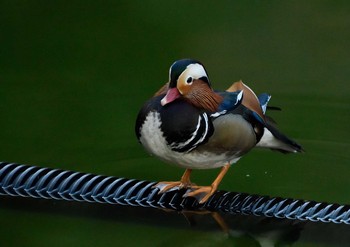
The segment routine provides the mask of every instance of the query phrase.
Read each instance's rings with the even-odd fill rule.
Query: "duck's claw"
[[[213,188],[213,186],[192,186],[188,192],[183,196],[188,197],[194,197],[198,200],[200,204],[204,204],[216,191],[216,188]]]
[[[188,188],[196,185],[192,183],[191,184],[190,177],[192,170],[187,168],[182,176],[180,181],[170,181],[172,182],[166,181],[160,182],[153,186],[153,188],[158,188],[160,189],[159,194],[178,189]]]
[[[189,183],[184,183],[180,181],[162,181],[164,182],[160,182],[154,185],[153,188],[157,188],[160,189],[159,194],[171,191],[178,189],[188,188],[192,186],[195,186],[195,184]]]
[[[200,204],[204,204],[217,190],[220,183],[222,179],[227,172],[230,166],[228,162],[225,166],[223,166],[220,172],[216,178],[210,186],[191,186],[190,190],[186,192],[187,193],[183,196],[190,196],[194,197],[198,200]]]
[[[172,182],[163,181],[158,183],[151,187],[160,189],[159,194],[164,193],[169,191],[174,190],[180,187],[181,183],[180,181],[176,181]]]

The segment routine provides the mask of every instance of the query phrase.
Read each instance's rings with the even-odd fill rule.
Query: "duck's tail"
[[[289,153],[304,152],[303,148],[299,144],[282,133],[277,129],[276,125],[274,120],[268,116],[265,115],[265,124],[264,133],[261,139],[256,146],[258,147],[267,148],[285,153]],[[269,99],[270,101],[271,96],[267,94],[262,94],[258,96],[264,115],[268,108],[267,106]],[[281,110],[278,107],[277,109]]]

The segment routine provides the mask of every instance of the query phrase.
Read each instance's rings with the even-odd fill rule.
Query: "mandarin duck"
[[[235,83],[225,91],[213,91],[206,70],[201,62],[191,59],[183,59],[175,62],[171,65],[169,73],[169,81],[149,100],[142,107],[137,117],[135,131],[139,141],[149,153],[168,163],[174,164],[186,169],[180,181],[167,182],[161,182],[154,186],[159,187],[161,193],[178,188],[187,188],[186,196],[196,197],[200,203],[206,202],[215,191],[231,165],[235,163],[245,154],[255,147],[267,148],[285,153],[303,152],[301,146],[277,130],[272,119],[265,115],[270,95],[265,93],[257,96],[250,88],[241,81]],[[210,169],[213,168],[221,168],[220,172],[210,186],[197,186],[191,183],[190,176],[193,169]]]

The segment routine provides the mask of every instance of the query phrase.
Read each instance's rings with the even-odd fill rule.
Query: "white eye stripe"
[[[205,70],[203,66],[199,64],[189,64],[186,69],[180,74],[179,79],[182,78],[186,84],[191,84],[195,78],[196,79],[203,78],[203,77],[208,78],[208,77]],[[191,79],[191,82],[188,82],[189,79]]]
[[[188,65],[185,71],[193,78],[198,79],[202,77],[207,77],[207,76],[206,72],[203,66],[197,63],[196,64],[192,64]]]

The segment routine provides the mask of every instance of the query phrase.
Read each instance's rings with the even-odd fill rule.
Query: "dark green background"
[[[252,151],[230,170],[219,188],[232,191],[350,204],[349,181],[350,135],[349,131],[350,95],[350,48],[350,4],[346,1],[125,1],[0,1],[0,160],[101,174],[151,180],[177,180],[184,170],[164,164],[147,155],[134,136],[134,122],[140,106],[168,79],[168,70],[173,61],[185,57],[196,58],[204,63],[215,89],[225,89],[233,82],[241,79],[257,93],[268,92],[272,95],[271,105],[280,106],[284,111],[271,113],[283,131],[303,145],[307,153],[299,155],[287,155],[261,150]],[[115,245],[117,240],[130,245],[165,245],[168,241],[164,234],[171,232],[171,242],[186,245],[180,239],[194,235],[192,244],[199,244],[207,234],[188,227],[184,221],[184,227],[174,227],[171,218],[166,226],[153,224],[91,218],[87,214],[82,217],[71,214],[55,214],[55,207],[47,214],[26,209],[25,202],[19,209],[10,207],[0,208],[3,228],[6,238],[1,240],[12,246],[60,246],[65,245],[98,246]],[[192,179],[199,184],[209,184],[216,174],[217,170],[195,172]],[[207,244],[218,244],[208,239]],[[318,246],[309,241],[309,246]]]

